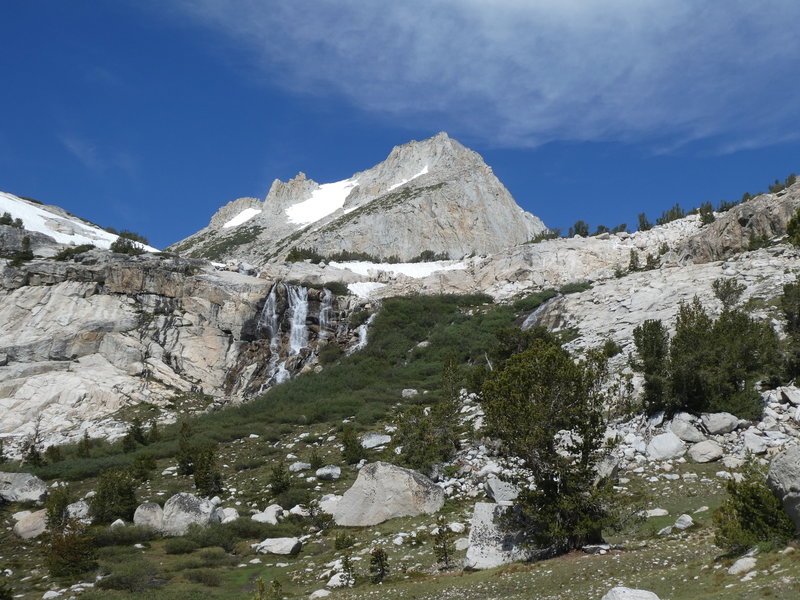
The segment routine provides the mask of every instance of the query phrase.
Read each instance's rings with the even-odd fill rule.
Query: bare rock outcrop
[[[773,459],[769,469],[767,481],[769,486],[782,502],[784,509],[794,523],[798,532],[800,532],[800,446],[794,446],[784,451]]]

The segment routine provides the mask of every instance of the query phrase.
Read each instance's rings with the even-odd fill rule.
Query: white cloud
[[[711,140],[719,150],[774,143],[799,136],[800,106],[795,100],[800,84],[800,38],[793,27],[800,19],[800,4],[794,0],[703,2],[691,0],[299,0],[288,2],[248,0],[182,0],[183,12],[251,47],[269,80],[304,94],[340,94],[361,109],[481,138],[499,145],[534,146],[555,140],[646,142],[655,148],[673,148],[697,140]]]

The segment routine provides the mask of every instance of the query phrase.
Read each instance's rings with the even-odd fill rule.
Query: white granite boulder
[[[480,502],[475,504],[470,526],[469,543],[463,567],[468,570],[474,570],[489,569],[513,562],[529,559],[530,553],[519,545],[519,536],[503,531],[498,523],[503,513],[510,507],[493,503],[484,503]]]
[[[23,539],[32,539],[44,533],[47,527],[47,511],[43,509],[29,514],[20,519],[14,524],[13,531],[17,536]]]
[[[268,538],[261,542],[253,546],[258,553],[266,554],[289,555],[294,555],[300,552],[302,548],[302,543],[297,537],[284,537],[280,538]]]
[[[366,449],[374,449],[388,444],[391,440],[391,436],[385,434],[373,433],[363,435],[360,441],[362,447]]]
[[[645,590],[629,588],[620,586],[613,588],[603,596],[601,600],[659,600],[659,597],[655,593]]]
[[[315,474],[316,478],[322,481],[329,481],[338,480],[341,476],[341,467],[334,465],[328,465],[320,468],[316,470]]]
[[[706,463],[718,460],[723,457],[723,451],[721,446],[712,440],[706,440],[690,446],[688,453],[692,460],[698,463]]]
[[[438,512],[444,503],[444,492],[428,478],[417,472],[383,462],[374,462],[366,465],[361,469],[353,486],[345,492],[335,509],[333,516],[336,523],[341,526],[363,526],[374,525],[396,517],[413,516]]]
[[[654,436],[647,446],[647,454],[651,459],[658,460],[664,460],[678,458],[686,452],[686,446],[682,440],[671,431],[666,433]]]
[[[490,475],[485,482],[485,487],[487,495],[496,502],[501,503],[511,502],[517,498],[519,494],[519,488],[511,483],[501,480],[494,475]]]
[[[695,419],[692,415],[686,413],[678,413],[673,418],[670,426],[670,430],[683,441],[694,443],[700,442],[706,439],[705,435],[694,425]]]
[[[185,535],[190,525],[194,524],[205,526],[215,521],[217,516],[214,504],[207,500],[185,492],[181,492],[171,497],[164,505],[162,530],[164,534],[178,536]]]
[[[24,502],[29,501],[40,503],[44,500],[48,492],[47,484],[42,480],[34,475],[26,473],[14,473],[0,472],[0,497],[7,502]]]
[[[767,484],[780,499],[786,512],[795,525],[796,529],[800,533],[800,446],[795,446],[778,454],[773,460],[770,466],[767,479]]]
[[[161,532],[163,525],[164,511],[160,505],[154,502],[145,502],[138,506],[134,513],[133,521],[135,525],[148,527]]]
[[[725,411],[720,413],[706,413],[701,415],[701,420],[708,433],[712,435],[718,435],[728,433],[733,431],[738,427],[739,419],[735,416]]]

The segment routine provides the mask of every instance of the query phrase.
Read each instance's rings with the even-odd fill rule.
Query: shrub
[[[150,585],[152,579],[156,572],[155,566],[150,562],[141,558],[132,558],[131,560],[120,563],[114,565],[113,571],[96,583],[96,586],[102,589],[107,589],[125,591],[134,593],[146,590]]]
[[[701,224],[706,225],[714,222],[715,218],[712,206],[710,202],[705,203],[701,204],[698,210],[700,216]]]
[[[91,244],[85,244],[66,248],[59,252],[53,257],[55,261],[59,261],[62,262],[68,260],[74,260],[77,256],[95,248],[95,246]]]
[[[362,446],[359,438],[353,426],[348,424],[342,431],[342,443],[343,447],[342,454],[343,460],[348,464],[355,464],[366,457],[366,451]]]
[[[157,463],[155,455],[150,453],[142,453],[135,456],[131,464],[129,471],[132,477],[141,482],[145,481],[149,478],[156,467]]]
[[[279,461],[271,467],[271,474],[269,483],[271,492],[275,497],[289,490],[292,485],[291,476],[283,461]]]
[[[12,587],[5,581],[0,580],[0,600],[13,600],[15,596],[14,595],[14,591]]]
[[[212,496],[222,491],[222,475],[217,462],[217,448],[216,444],[205,444],[195,450],[193,475],[196,488],[199,494],[203,496]]]
[[[116,470],[102,473],[98,481],[96,493],[90,500],[90,510],[97,523],[109,523],[119,518],[131,521],[135,510],[138,505],[135,493],[136,483],[128,472]]]
[[[664,225],[668,223],[685,217],[685,211],[677,203],[672,207],[662,213],[662,215],[655,221],[659,225]]]
[[[380,546],[370,551],[369,570],[372,582],[376,584],[382,582],[388,574],[388,557],[386,552]]]
[[[141,245],[137,242],[128,238],[122,237],[118,237],[110,246],[110,251],[115,253],[131,255],[140,255],[144,253],[144,250]]]
[[[437,530],[433,538],[434,552],[436,559],[443,570],[450,570],[455,553],[455,549],[452,532],[447,525],[444,517],[440,516],[437,520]]]
[[[323,466],[324,466],[324,461],[318,449],[314,448],[310,453],[309,462],[311,470],[315,471]]]
[[[355,544],[355,538],[350,534],[345,531],[342,531],[337,533],[334,539],[334,549],[337,551],[341,551],[351,547]]]
[[[91,537],[87,531],[87,525],[75,519],[65,519],[56,526],[51,527],[46,548],[45,563],[52,577],[70,577],[84,573],[93,569],[97,566],[96,559],[96,551]]]
[[[788,220],[786,230],[788,237],[788,241],[793,245],[800,248],[800,208],[798,208],[794,215]]]
[[[554,289],[545,289],[514,301],[513,306],[514,309],[521,312],[529,312],[534,310],[558,294]]]
[[[634,249],[631,249],[629,255],[629,260],[628,271],[632,273],[638,271],[640,267],[638,252]]]
[[[715,544],[732,554],[740,554],[757,545],[765,544],[772,547],[778,547],[784,545],[794,537],[795,530],[794,525],[784,510],[780,501],[767,486],[765,469],[757,464],[751,457],[744,467],[742,480],[729,479],[726,483],[727,498],[713,516],[715,532]]]
[[[198,544],[188,539],[181,537],[168,538],[164,545],[164,550],[166,554],[176,555],[183,554],[190,554],[199,548]]]
[[[638,216],[638,231],[646,231],[652,229],[653,225],[647,218],[645,213],[640,213]]]
[[[745,285],[737,283],[735,279],[731,278],[718,278],[712,282],[712,288],[715,296],[722,304],[725,310],[730,310],[734,308],[739,301],[746,288]]]
[[[561,228],[554,228],[552,229],[548,229],[532,238],[528,243],[535,244],[547,240],[560,238],[561,234]]]
[[[667,401],[668,386],[669,335],[661,320],[646,320],[635,328],[633,332],[634,341],[637,351],[639,361],[633,360],[633,367],[644,373],[643,404],[650,414],[664,409]]]
[[[449,260],[449,255],[446,253],[436,253],[431,250],[424,250],[418,255],[410,259],[408,262],[415,263],[440,261]]]
[[[186,579],[192,582],[201,584],[210,587],[218,587],[221,583],[221,577],[218,571],[210,569],[198,569],[185,573]]]
[[[589,234],[589,225],[585,222],[581,220],[577,220],[573,226],[569,228],[569,237],[579,236],[582,237],[587,237]]]
[[[94,544],[98,547],[117,546],[130,546],[134,544],[147,542],[157,538],[157,532],[150,527],[135,525],[127,525],[123,527],[116,527],[112,528],[106,527],[98,528],[93,531]]]
[[[52,529],[62,527],[67,520],[67,507],[72,501],[71,493],[68,486],[58,486],[49,492],[45,505],[48,529]]]
[[[558,290],[560,294],[564,294],[565,295],[575,293],[579,293],[591,289],[593,283],[586,281],[581,282],[576,282],[568,283],[564,285]]]
[[[317,264],[323,261],[324,257],[315,250],[310,248],[302,248],[294,247],[287,253],[286,262],[301,262],[307,260],[315,264]]]

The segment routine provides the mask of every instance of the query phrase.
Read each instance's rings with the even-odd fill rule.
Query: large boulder
[[[786,512],[794,523],[798,532],[800,532],[800,446],[795,446],[782,452],[774,458],[770,466],[767,479],[768,485],[780,499]]]
[[[693,417],[687,413],[677,413],[673,419],[670,426],[671,431],[683,441],[695,443],[700,442],[706,439],[704,434],[695,426]]]
[[[203,499],[189,493],[181,492],[171,497],[164,505],[162,530],[164,534],[179,536],[185,535],[190,525],[194,524],[205,526],[214,521],[216,517],[216,510],[214,504],[207,499]]]
[[[628,588],[626,587],[616,587],[613,588],[603,596],[601,600],[659,600],[659,597],[655,593],[645,590]]]
[[[392,518],[436,513],[444,503],[444,492],[428,478],[417,472],[380,461],[366,465],[361,469],[353,486],[347,490],[334,510],[334,521],[341,526],[367,526],[381,523]]]
[[[739,419],[735,416],[725,411],[720,413],[706,413],[701,415],[701,420],[709,434],[716,435],[728,433],[733,431],[738,427]]]
[[[723,457],[723,451],[721,446],[712,440],[706,440],[693,445],[688,452],[689,456],[697,463],[706,463],[718,460]]]
[[[299,553],[302,547],[302,543],[297,537],[285,537],[281,538],[269,538],[253,546],[257,552],[266,554],[293,555]]]
[[[39,503],[43,501],[47,494],[48,490],[46,483],[39,478],[31,474],[25,473],[14,473],[0,472],[0,498],[8,502],[21,502],[30,501]]]
[[[490,569],[512,562],[526,560],[530,557],[530,553],[523,549],[519,544],[519,536],[502,530],[499,521],[503,513],[511,507],[492,503],[484,503],[478,502],[474,507],[464,568],[470,570]]]
[[[36,537],[45,532],[47,525],[47,511],[43,509],[29,514],[18,520],[13,527],[13,532],[19,537],[23,539],[31,539]]]
[[[491,474],[485,482],[485,487],[487,495],[496,502],[503,503],[511,502],[517,498],[520,491],[518,487],[511,483],[502,480]]]
[[[647,454],[651,459],[658,460],[664,460],[678,458],[686,452],[686,447],[682,440],[671,431],[666,433],[654,436],[647,446]]]
[[[277,525],[279,520],[284,515],[284,510],[279,504],[272,504],[266,508],[263,512],[256,513],[251,516],[251,519],[258,522],[266,523],[272,525]]]
[[[322,481],[331,481],[339,479],[341,476],[341,467],[334,465],[328,465],[320,468],[315,471],[316,478]]]
[[[133,521],[135,525],[149,527],[157,531],[161,531],[163,527],[164,515],[164,511],[160,505],[154,502],[146,502],[138,506],[134,514]]]

